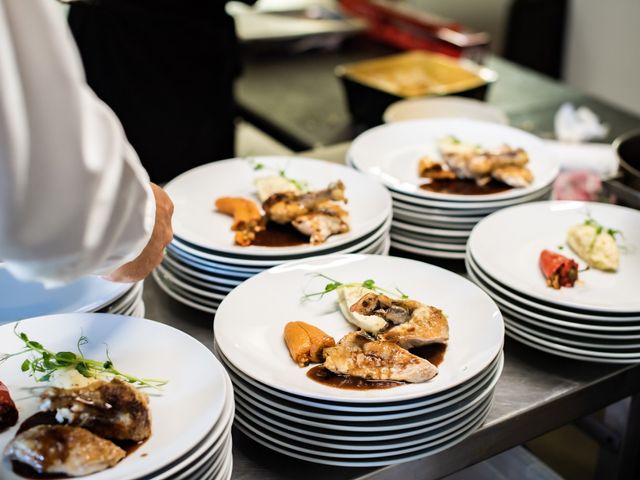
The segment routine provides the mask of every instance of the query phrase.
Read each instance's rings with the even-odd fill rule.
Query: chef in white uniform
[[[59,6],[52,0],[0,0],[0,260],[17,277],[26,280],[38,280],[51,285],[62,283],[87,274],[103,274],[115,281],[136,281],[145,277],[161,261],[164,248],[171,239],[171,219],[173,205],[162,189],[151,184],[115,115],[86,85],[78,53]]]

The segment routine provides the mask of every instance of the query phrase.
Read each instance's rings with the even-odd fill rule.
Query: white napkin
[[[552,154],[559,163],[561,170],[585,170],[593,172],[599,175],[601,179],[608,179],[616,175],[619,167],[619,160],[613,148],[610,144],[598,143],[588,143],[580,144],[563,142],[552,140],[543,140]]]
[[[565,103],[560,107],[555,116],[554,123],[556,138],[565,142],[584,142],[589,140],[605,138],[609,130],[608,126],[601,123],[597,115],[588,108],[583,106],[576,109],[574,105],[570,103]]]

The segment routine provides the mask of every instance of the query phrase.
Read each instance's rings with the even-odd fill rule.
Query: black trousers
[[[216,160],[232,157],[234,152],[234,106],[232,84],[238,70],[238,51],[233,21],[224,11],[224,2],[219,0],[99,0],[88,4],[76,3],[70,8],[69,23],[79,48],[89,84],[100,98],[112,108],[122,122],[127,136],[154,182],[164,182],[193,167]]]

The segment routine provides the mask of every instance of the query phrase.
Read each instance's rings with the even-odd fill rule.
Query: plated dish
[[[264,257],[274,259],[297,255],[319,254],[355,242],[381,226],[389,215],[391,208],[389,196],[385,189],[374,181],[344,166],[316,160],[294,157],[253,157],[220,161],[193,169],[172,180],[165,188],[175,203],[173,222],[175,239],[197,250],[201,249],[220,257],[253,258]],[[268,233],[272,226],[279,233]]]
[[[225,377],[221,367],[208,369],[195,385],[186,371],[202,361],[211,361],[211,354],[194,339],[169,327],[151,321],[107,314],[69,314],[35,318],[1,327],[2,377],[5,387],[0,389],[4,432],[0,434],[0,445],[4,452],[0,475],[4,479],[24,478],[79,477],[94,479],[113,478],[136,478],[153,473],[179,459],[202,440],[219,418],[224,403]],[[20,417],[7,420],[8,391],[15,402]],[[173,363],[161,358],[167,350],[178,355]],[[195,411],[202,416],[202,423],[195,424],[190,420]],[[143,338],[154,338],[153,346],[144,342]],[[176,409],[176,404],[182,405],[188,410]]]
[[[406,259],[360,255],[335,255],[284,264],[255,276],[239,286],[224,299],[218,310],[214,327],[216,339],[221,352],[239,371],[260,382],[292,394],[332,401],[340,399],[356,402],[395,401],[426,396],[452,387],[476,375],[495,358],[502,345],[502,322],[496,306],[486,295],[464,279],[442,269]],[[397,388],[339,388],[310,377],[297,365],[324,358],[324,367],[365,380],[400,380],[404,382]],[[402,365],[402,359],[411,359],[420,368],[404,370],[405,378],[391,378],[383,365],[371,366],[367,359],[368,353],[380,352],[385,348],[392,350]],[[425,343],[448,344],[440,367],[414,357],[406,350]],[[319,274],[335,279],[376,279],[351,289],[327,287],[328,283]],[[243,299],[255,297],[260,292],[261,298],[279,298],[263,308],[259,319],[250,313],[252,308]],[[385,284],[385,290],[399,288],[410,297],[390,300],[365,288]],[[400,335],[402,331],[420,324],[436,327],[421,335]],[[332,293],[310,298],[309,294],[327,289]],[[469,320],[469,305],[473,305],[474,321]],[[340,303],[349,310],[343,314]],[[464,306],[457,299],[466,298]]]
[[[553,201],[532,203],[509,208],[490,215],[474,228],[468,244],[469,253],[477,265],[491,277],[519,292],[526,292],[526,296],[556,305],[563,309],[585,310],[593,313],[631,315],[640,313],[640,303],[633,286],[640,282],[640,212],[620,206],[598,203]],[[573,279],[573,288],[548,288],[548,279],[562,274],[561,267],[575,270],[579,275]],[[544,249],[554,254],[556,263],[547,261],[541,270],[539,258]],[[599,222],[607,223],[603,227]]]
[[[428,199],[466,202],[471,201],[478,202],[513,199],[536,192],[549,186],[557,174],[558,169],[543,143],[537,138],[525,132],[503,125],[464,119],[433,119],[401,122],[379,126],[360,135],[353,143],[348,153],[349,161],[357,169],[377,177],[390,189],[409,196]],[[430,178],[432,182],[425,182],[425,177]]]

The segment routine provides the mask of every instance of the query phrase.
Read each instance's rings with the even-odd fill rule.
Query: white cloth
[[[64,18],[54,0],[0,0],[0,258],[14,275],[25,280],[39,280],[46,284],[58,284],[89,273],[105,274],[137,256],[148,242],[154,223],[155,205],[147,174],[126,138],[121,125],[111,110],[99,100],[86,84],[79,56]]]

